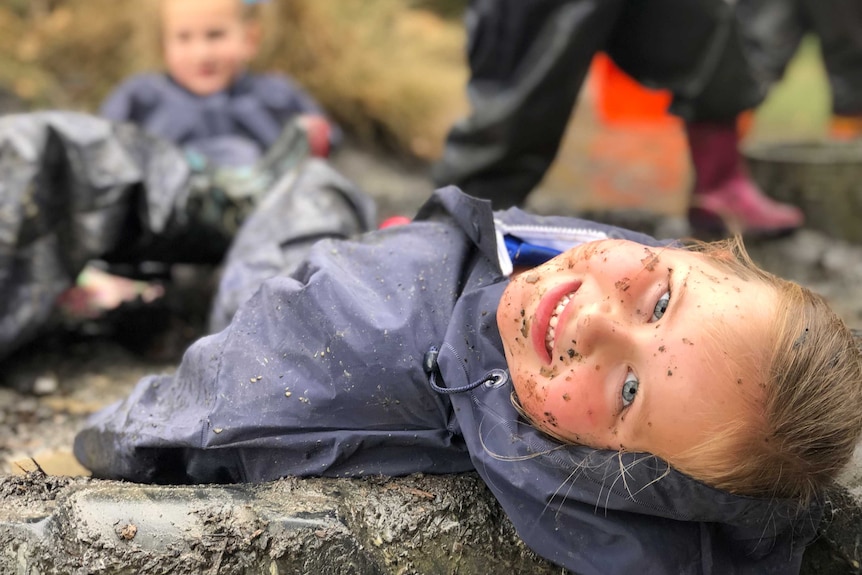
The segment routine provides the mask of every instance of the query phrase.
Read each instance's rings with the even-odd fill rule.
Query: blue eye
[[[652,317],[650,321],[653,322],[658,321],[663,316],[666,311],[669,304],[670,296],[670,292],[665,292],[659,299],[655,306],[654,311]]]
[[[636,376],[631,372],[629,372],[622,386],[621,395],[624,408],[629,406],[634,400],[639,386],[639,382]]]

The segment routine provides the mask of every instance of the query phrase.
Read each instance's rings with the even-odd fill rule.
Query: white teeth
[[[575,293],[573,292],[562,297],[552,313],[545,339],[546,348],[550,354],[553,348],[555,337],[555,329],[559,320],[559,316],[568,304]]]

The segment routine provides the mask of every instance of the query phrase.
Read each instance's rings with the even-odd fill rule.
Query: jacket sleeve
[[[356,241],[319,241],[291,277],[269,278],[239,310],[225,330],[196,342],[186,353],[176,375],[144,378],[126,399],[94,415],[75,439],[75,454],[96,476],[150,482],[185,482],[264,481],[287,475],[358,476],[372,474],[401,475],[418,472],[449,473],[473,469],[448,399],[430,390],[423,369],[423,355],[445,331],[459,289],[464,263],[462,237],[444,222],[425,222],[374,232]]]
[[[147,101],[152,99],[154,95],[148,84],[148,76],[133,76],[120,84],[108,95],[99,108],[99,116],[109,120],[119,122],[129,122],[140,124],[143,120],[142,115],[146,106]]]
[[[285,125],[290,121],[301,115],[317,115],[326,117],[330,125],[330,145],[335,148],[341,143],[343,136],[341,129],[328,116],[322,106],[305,90],[295,81],[287,76],[271,74],[259,77],[257,89],[264,103],[278,120],[281,125]]]

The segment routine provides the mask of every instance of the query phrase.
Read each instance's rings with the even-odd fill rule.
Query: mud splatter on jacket
[[[812,538],[819,513],[816,507],[800,511],[790,502],[739,497],[711,488],[669,468],[663,461],[646,454],[626,454],[557,444],[523,422],[510,403],[511,387],[494,314],[507,280],[501,266],[494,217],[488,204],[449,188],[438,191],[411,225],[369,233],[353,241],[319,241],[292,275],[268,278],[224,330],[192,345],[176,374],[143,379],[127,399],[94,415],[75,441],[75,455],[98,476],[152,482],[264,481],[287,475],[358,476],[373,474],[448,473],[476,470],[486,482],[528,545],[545,558],[583,575],[646,573],[752,574],[797,572],[805,544]],[[503,224],[585,228],[588,237],[605,234],[655,244],[649,237],[571,218],[532,216],[513,208],[496,216]]]

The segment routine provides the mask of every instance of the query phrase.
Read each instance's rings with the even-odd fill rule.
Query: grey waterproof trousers
[[[98,258],[109,262],[220,263],[231,245],[232,235],[200,209],[202,205],[212,206],[207,194],[218,193],[190,169],[181,150],[167,142],[147,135],[131,125],[113,123],[88,115],[64,112],[44,112],[0,117],[0,250],[0,360],[44,331],[54,319],[56,297],[72,285],[86,262]],[[263,199],[267,210],[280,210],[278,234],[286,248],[275,254],[264,253],[244,254],[254,246],[235,247],[243,263],[230,264],[225,277],[228,287],[220,291],[212,313],[212,330],[224,326],[238,306],[261,281],[254,273],[255,262],[266,262],[267,273],[292,267],[318,237],[347,237],[375,226],[374,202],[320,160],[306,160],[276,183]],[[316,180],[313,186],[297,184],[308,177]],[[306,197],[301,190],[315,190],[314,197]],[[241,265],[246,268],[241,274],[235,270]]]

